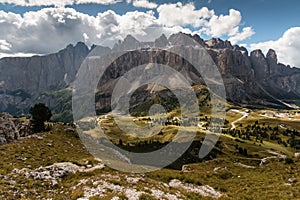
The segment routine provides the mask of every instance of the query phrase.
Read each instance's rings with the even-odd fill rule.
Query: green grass
[[[279,199],[283,200],[288,199],[300,199],[300,161],[294,161],[294,164],[287,164],[282,161],[273,161],[268,164],[263,166],[259,166],[260,159],[271,155],[269,150],[287,154],[291,159],[296,150],[275,143],[270,141],[264,141],[262,145],[260,143],[233,137],[229,135],[221,135],[220,139],[221,145],[217,148],[220,152],[215,159],[199,163],[189,164],[193,171],[191,172],[183,172],[179,170],[163,169],[151,172],[145,174],[143,180],[136,185],[126,182],[126,177],[131,176],[139,176],[126,173],[118,172],[107,167],[103,169],[87,173],[81,173],[71,174],[59,180],[59,185],[54,187],[39,180],[27,179],[19,176],[15,176],[16,185],[10,185],[4,178],[4,176],[12,176],[11,171],[15,168],[21,169],[26,167],[32,169],[42,166],[47,166],[57,162],[71,162],[81,166],[97,163],[82,144],[77,134],[66,132],[67,127],[60,124],[55,124],[51,131],[37,134],[44,139],[39,139],[35,137],[23,139],[10,144],[0,146],[0,196],[5,195],[6,199],[45,199],[49,198],[58,199],[76,199],[84,195],[83,187],[73,188],[76,185],[83,179],[91,179],[86,185],[93,186],[93,180],[102,180],[102,175],[115,175],[120,178],[110,180],[109,183],[126,187],[136,187],[136,189],[142,191],[146,188],[154,187],[163,183],[167,184],[173,179],[178,179],[184,183],[189,183],[199,186],[207,184],[225,195],[219,199]],[[244,128],[247,124],[252,124],[259,119],[259,125],[265,124],[274,127],[281,123],[299,130],[299,125],[291,121],[273,120],[267,119],[259,115],[261,111],[255,111],[246,119],[241,122]],[[121,138],[127,143],[133,144],[138,140],[130,135],[123,134],[114,126],[112,120],[107,120],[102,123],[107,133],[116,143]],[[163,134],[155,136],[151,139],[164,142],[170,140],[175,134],[178,127],[174,126],[168,126],[163,128]],[[179,191],[189,199],[210,199],[180,189],[168,188],[162,191],[174,194]],[[110,199],[115,196],[119,196],[122,199],[126,199],[125,193],[115,193],[107,192],[106,197],[94,197],[90,199]],[[247,150],[248,156],[240,155],[235,145]],[[145,190],[145,193],[139,199],[149,199],[153,198],[150,194],[150,190]],[[239,118],[239,114],[230,113],[227,117],[230,121]],[[247,165],[256,167],[253,169],[246,168],[236,165],[237,162]],[[299,181],[293,184],[288,184],[288,178],[297,178]],[[196,137],[198,141],[205,136],[205,132],[201,131]],[[23,193],[23,197],[13,195],[12,190],[19,190],[18,194]]]

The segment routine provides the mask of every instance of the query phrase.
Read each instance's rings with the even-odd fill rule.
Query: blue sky
[[[229,40],[233,43],[244,45],[250,50],[260,48],[265,52],[270,48],[276,49],[280,62],[291,64],[293,66],[300,66],[298,58],[300,47],[300,1],[296,0],[254,0],[250,1],[244,0],[218,0],[182,1],[172,0],[166,1],[142,0],[52,0],[0,0],[0,55],[24,55],[49,53],[65,47],[69,43],[85,40],[88,45],[95,44],[109,45],[118,39],[122,39],[128,33],[145,40],[152,38],[147,38],[137,30],[131,31],[133,27],[140,29],[145,33],[154,37],[162,33],[169,34],[180,31],[200,34],[205,39],[216,37]],[[45,34],[51,38],[51,44],[43,44]],[[161,30],[154,34],[151,27],[162,26]],[[131,30],[126,30],[127,26]]]
[[[253,0],[249,1],[245,0],[210,0],[212,1],[204,0],[197,1],[179,1],[185,3],[193,2],[196,8],[207,7],[214,10],[218,14],[227,14],[230,8],[236,9],[242,13],[243,21],[244,25],[252,26],[256,33],[247,41],[248,43],[257,42],[262,42],[268,40],[274,40],[279,38],[289,28],[297,26],[300,26],[300,0],[288,0],[284,1],[280,0]],[[100,4],[91,4],[69,5],[66,7],[71,7],[80,12],[95,16],[100,12],[103,12],[107,10],[113,10],[119,14],[124,14],[129,11],[133,11],[138,10],[142,12],[150,10],[146,8],[138,8],[124,1],[119,3],[106,5]],[[0,10],[23,14],[24,12],[31,11],[36,11],[46,7],[46,6],[17,6],[13,4],[0,4]],[[151,1],[158,4],[171,3],[177,3],[177,0],[170,0],[168,1],[165,0],[161,1]],[[54,7],[54,6],[47,6],[49,7]]]

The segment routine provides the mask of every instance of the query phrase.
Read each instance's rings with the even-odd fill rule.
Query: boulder
[[[9,143],[19,139],[22,137],[24,137],[28,136],[33,133],[32,132],[28,124],[18,119],[15,119],[14,117],[7,113],[4,113],[0,114],[0,145]]]
[[[192,172],[193,170],[193,168],[191,166],[187,165],[183,165],[182,167],[182,171],[185,172]]]
[[[0,145],[3,144],[9,143],[20,138],[19,132],[15,125],[14,120],[13,122],[13,118],[10,114],[4,113],[2,114],[0,114]]]

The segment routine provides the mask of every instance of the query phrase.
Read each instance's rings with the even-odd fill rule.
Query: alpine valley
[[[287,66],[278,62],[276,52],[270,49],[265,56],[260,49],[249,52],[246,48],[215,38],[205,41],[197,35],[178,33],[168,37],[164,35],[151,42],[141,42],[129,35],[122,41],[117,41],[112,48],[94,45],[90,48],[82,42],[68,46],[59,52],[48,55],[28,57],[10,57],[0,59],[0,199],[46,199],[71,200],[105,199],[122,200],[165,199],[169,200],[186,199],[190,200],[209,199],[300,199],[300,68]],[[182,114],[179,102],[171,89],[159,84],[150,84],[142,85],[138,76],[135,83],[142,86],[133,91],[130,100],[130,115],[124,115],[117,125],[118,113],[114,113],[111,108],[117,103],[125,105],[120,97],[117,102],[111,101],[116,84],[129,71],[138,66],[146,65],[144,73],[148,74],[149,62],[170,66],[186,78],[197,97],[196,102],[200,112],[195,113],[188,119]],[[102,61],[119,52],[125,52],[107,67],[95,88],[92,100],[97,116],[85,116],[73,122],[74,97],[78,75],[83,66],[89,70],[96,61]],[[208,86],[203,75],[189,61],[167,49],[179,49],[187,53],[193,62],[206,62],[206,57],[199,57],[204,50],[217,67],[225,87],[226,99],[213,92],[213,88]],[[170,156],[158,156],[158,160],[145,156],[139,160],[133,159],[131,152],[138,154],[153,152],[170,144],[175,137],[179,141],[167,151],[161,151],[166,155],[179,155],[177,160],[169,162]],[[123,130],[131,124],[148,131],[158,123],[160,130],[140,138],[137,129]],[[157,170],[140,173],[127,173],[124,166],[156,167]],[[216,144],[212,145],[205,139],[214,133],[211,124],[221,125]],[[177,154],[177,148],[186,144],[185,138],[194,133],[193,141],[183,154]],[[166,111],[163,115],[151,115],[152,105],[160,104]],[[214,146],[205,158],[198,155],[202,147]],[[223,109],[226,116],[213,116],[212,106]],[[202,49],[192,48],[185,38],[193,39]],[[86,112],[85,102],[77,105],[75,112]],[[161,169],[159,159],[171,163]],[[165,80],[177,82],[176,76],[165,77]],[[36,131],[32,126],[42,125],[42,131]],[[119,164],[119,171],[111,168],[111,164]],[[208,64],[205,69],[206,74],[212,72]],[[211,100],[215,95],[217,100],[214,106]],[[185,135],[178,135],[179,130],[184,130]],[[89,82],[94,74],[85,77]],[[45,116],[49,116],[39,121],[35,120]],[[97,157],[93,150],[102,155]],[[101,129],[105,136],[98,133]]]

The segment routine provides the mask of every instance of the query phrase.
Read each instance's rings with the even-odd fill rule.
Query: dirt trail
[[[240,121],[247,117],[248,115],[249,117],[249,113],[242,111],[234,109],[231,111],[236,112],[243,115],[242,117],[238,119],[231,123],[231,127],[232,125],[231,130],[232,130],[236,128],[236,125],[235,124]]]

